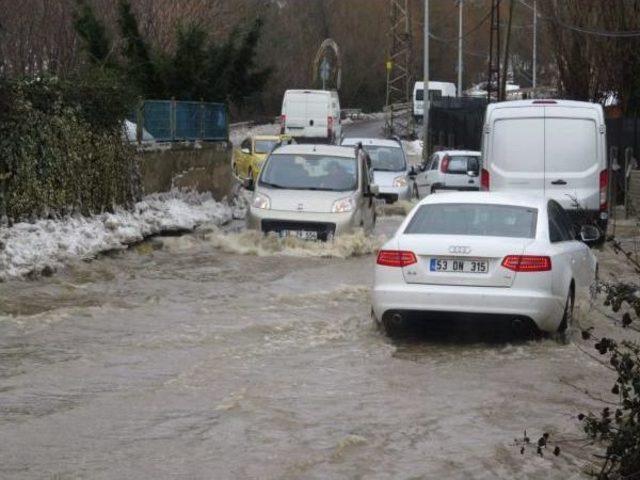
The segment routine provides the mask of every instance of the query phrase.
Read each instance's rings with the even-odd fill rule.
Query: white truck
[[[481,185],[483,190],[528,192],[534,195],[540,194],[559,203],[581,223],[597,223],[605,233],[608,217],[608,183],[606,128],[602,105],[593,103],[561,100],[523,100],[494,103],[487,107],[484,124],[482,146],[483,169],[481,173]]]
[[[340,103],[337,91],[313,90],[287,90],[284,95],[280,119],[281,127],[281,133],[293,137],[298,143],[325,143],[334,144],[339,143],[342,132],[340,113]]]

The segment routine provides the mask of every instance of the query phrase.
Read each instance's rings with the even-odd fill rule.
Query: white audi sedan
[[[509,193],[481,192],[450,192],[426,197],[412,210],[391,240],[378,253],[372,297],[374,317],[391,335],[408,321],[433,321],[461,320],[494,325],[511,325],[518,328],[533,327],[545,332],[564,332],[571,323],[575,299],[589,293],[597,273],[597,261],[587,244],[598,241],[601,232],[594,226],[574,227],[564,209],[555,201]]]

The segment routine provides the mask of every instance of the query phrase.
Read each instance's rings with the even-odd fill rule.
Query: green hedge
[[[91,117],[81,108],[85,101],[81,98],[71,101],[66,93],[73,88],[77,99],[78,89],[53,79],[48,80],[26,81],[0,84],[0,180],[0,194],[0,214],[2,222],[12,222],[43,217],[53,217],[73,213],[89,214],[112,210],[117,205],[129,205],[139,196],[139,182],[134,150],[123,141],[120,121],[113,121],[91,122]],[[89,93],[85,104],[95,106],[95,94]],[[119,113],[106,110],[111,116]],[[92,115],[99,115],[95,110]]]

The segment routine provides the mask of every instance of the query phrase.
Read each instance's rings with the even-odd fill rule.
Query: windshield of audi
[[[300,190],[337,191],[352,191],[357,190],[358,182],[357,162],[355,158],[304,154],[272,154],[263,169],[259,181],[259,185],[268,188]]]

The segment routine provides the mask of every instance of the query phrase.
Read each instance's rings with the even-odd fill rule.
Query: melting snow
[[[8,228],[0,227],[0,281],[13,277],[19,277],[54,270],[71,258],[91,258],[102,252],[118,249],[125,249],[129,245],[156,234],[191,230],[204,223],[219,225],[229,222],[233,218],[235,207],[215,201],[210,194],[179,192],[150,195],[136,204],[132,210],[119,209],[114,213],[106,213],[89,217],[75,216],[57,220],[40,220],[34,223],[20,223]]]

